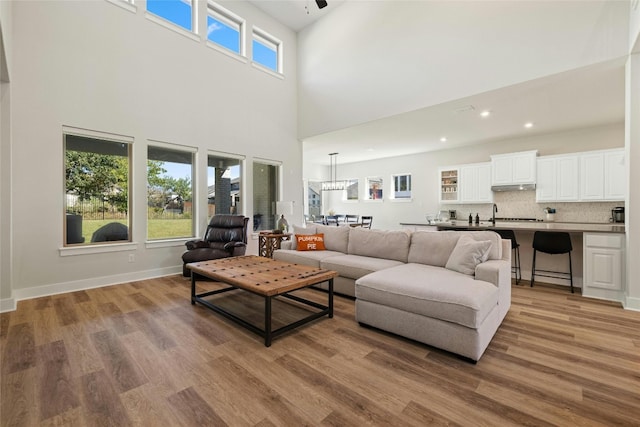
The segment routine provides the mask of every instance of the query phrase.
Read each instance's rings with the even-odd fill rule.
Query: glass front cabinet
[[[455,203],[459,201],[459,168],[455,167],[456,168],[439,168],[439,203]]]

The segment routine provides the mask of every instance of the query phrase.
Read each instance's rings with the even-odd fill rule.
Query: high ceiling
[[[304,139],[304,158],[311,163],[329,165],[329,153],[338,152],[340,164],[452,148],[492,141],[515,138],[619,122],[624,121],[624,61],[621,59],[518,84],[429,107],[310,137]],[[342,5],[345,0],[328,0],[328,6],[320,10],[314,0],[252,0],[253,4],[295,31],[299,31]],[[491,113],[487,118],[480,117],[480,113],[486,110]],[[523,127],[526,121],[534,125],[530,128]],[[440,142],[444,136],[448,141]]]
[[[321,9],[317,5],[315,0],[250,0],[248,1],[286,26],[297,32],[334,10],[347,0],[327,0],[327,6]]]
[[[557,75],[523,83],[382,119],[356,126],[308,138],[304,142],[304,157],[317,164],[329,164],[329,153],[339,152],[338,160],[341,164],[452,148],[492,141],[542,134],[624,121],[624,89],[625,79],[624,62],[620,60],[567,72]],[[486,118],[480,117],[481,111],[489,111],[490,115]],[[524,128],[527,122],[533,123],[531,128]],[[440,142],[444,136],[448,141]]]

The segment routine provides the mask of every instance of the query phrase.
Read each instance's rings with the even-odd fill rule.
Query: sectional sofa
[[[492,231],[446,231],[436,232],[396,230],[382,230],[316,225],[304,228],[294,227],[295,236],[311,235],[322,238],[325,250],[298,250],[297,239],[282,243],[282,247],[274,252],[274,259],[338,271],[339,275],[334,281],[334,292],[355,297],[356,320],[361,324],[374,327],[452,352],[474,361],[479,360],[509,310],[511,299],[511,257],[510,242]]]

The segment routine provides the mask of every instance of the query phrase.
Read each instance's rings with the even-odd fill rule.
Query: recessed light
[[[481,118],[482,117],[485,118],[489,116],[490,116],[491,112],[489,110],[485,110],[480,113]]]
[[[440,142],[447,142],[447,138],[445,137],[441,137],[440,140]]]
[[[528,122],[524,124],[524,127],[527,128],[531,128],[533,127],[533,123],[529,122]]]

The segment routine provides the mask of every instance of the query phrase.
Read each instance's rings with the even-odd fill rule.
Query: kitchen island
[[[495,225],[490,221],[482,221],[478,224],[470,224],[466,221],[454,220],[434,223],[399,223],[402,227],[416,231],[421,230],[430,231],[493,230],[506,229],[513,230],[520,248],[522,279],[521,284],[528,285],[531,275],[531,267],[533,255],[532,243],[534,231],[557,231],[570,233],[573,248],[572,259],[574,286],[582,288],[582,295],[597,298],[623,302],[625,286],[624,268],[625,236],[625,225],[620,223],[583,223],[532,221],[496,221]],[[550,255],[539,252],[537,264],[544,265],[547,270],[568,271],[567,257],[560,255]],[[544,281],[568,286],[567,282],[545,278]]]

